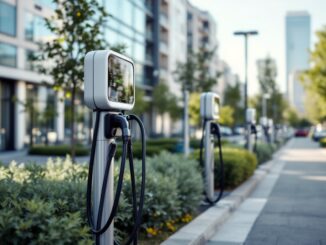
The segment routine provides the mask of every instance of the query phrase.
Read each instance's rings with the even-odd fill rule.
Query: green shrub
[[[34,145],[36,146],[32,146],[29,150],[29,154],[32,155],[38,155],[57,156],[65,156],[69,154],[70,154],[71,148],[69,145],[48,145],[50,146],[42,145]],[[87,147],[81,146],[80,145],[76,147],[76,156],[83,156],[88,155],[90,151],[89,150]]]
[[[200,139],[191,139],[190,142],[190,146],[192,149],[196,149],[195,150],[200,148]],[[227,139],[221,139],[221,144],[224,145],[228,145],[229,143]]]
[[[46,165],[28,165],[12,163],[8,166],[0,166],[0,241],[5,244],[29,244],[33,242],[37,244],[62,244],[92,244],[92,240],[86,220],[85,196],[86,192],[86,181],[88,170],[87,165],[79,164],[72,164],[70,158],[63,159],[49,159]],[[195,161],[184,158],[180,156],[164,152],[153,158],[147,158],[146,195],[144,210],[144,217],[141,231],[150,233],[153,229],[158,230],[167,229],[171,230],[171,223],[167,227],[167,222],[178,222],[186,215],[191,216],[193,211],[197,208],[201,199],[202,187],[202,180]],[[119,240],[130,232],[133,224],[130,201],[130,174],[126,168],[124,184],[124,190],[121,195],[117,216],[115,220],[116,236]],[[135,159],[135,166],[138,196],[140,192],[141,161]],[[117,181],[119,164],[116,164],[115,173],[115,184]]]
[[[319,141],[320,146],[322,147],[326,147],[326,138],[321,138]]]
[[[233,188],[237,186],[243,182],[251,176],[256,168],[257,164],[257,160],[255,155],[244,149],[227,147],[223,147],[222,150],[223,154],[224,166],[224,184],[226,189]],[[215,187],[219,189],[219,182],[220,170],[218,149],[216,147],[215,152],[215,167],[214,171],[215,183]],[[194,155],[197,160],[199,160],[199,151],[195,151]]]
[[[261,164],[268,161],[272,158],[273,153],[275,152],[276,148],[274,145],[263,143],[258,143],[256,147],[256,154],[258,162],[258,164]]]

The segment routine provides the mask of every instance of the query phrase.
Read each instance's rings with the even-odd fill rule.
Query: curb
[[[232,191],[230,195],[221,200],[217,205],[211,207],[201,214],[188,224],[183,227],[167,239],[160,245],[203,245],[215,234],[218,229],[230,216],[240,205],[253,191],[260,182],[270,171],[276,162],[275,160],[281,153],[285,147],[283,147],[273,154],[273,159],[259,166],[255,171],[252,177],[251,177],[233,191]]]

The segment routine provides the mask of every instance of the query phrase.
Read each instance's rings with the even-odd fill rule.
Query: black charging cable
[[[108,229],[117,213],[118,204],[119,202],[123,184],[123,179],[125,168],[125,162],[128,154],[129,162],[129,166],[131,178],[132,195],[133,217],[135,223],[134,227],[125,244],[137,244],[137,239],[139,230],[141,223],[145,192],[146,161],[145,159],[146,155],[145,132],[144,127],[140,119],[135,115],[109,114],[108,120],[110,120],[109,125],[114,126],[109,129],[109,134],[115,132],[114,127],[117,127],[121,128],[123,143],[120,169],[117,186],[112,208],[108,219],[103,227],[101,228],[103,208],[104,204],[105,196],[111,163],[116,151],[116,144],[112,142],[109,146],[109,153],[108,153],[101,192],[99,207],[97,219],[96,230],[94,227],[94,223],[92,217],[91,206],[92,208],[91,198],[91,194],[93,173],[96,144],[99,127],[100,115],[101,111],[97,111],[96,115],[92,146],[91,149],[87,188],[87,199],[86,203],[87,209],[87,218],[93,234],[95,234],[96,240],[96,244],[99,244],[100,236],[102,234]],[[142,141],[142,176],[138,209],[136,204],[137,199],[136,186],[132,149],[132,145],[128,123],[131,120],[136,121],[140,128]],[[118,244],[116,240],[114,244]]]
[[[214,205],[220,201],[223,196],[224,190],[224,165],[222,149],[221,136],[220,125],[217,123],[211,123],[211,133],[216,136],[218,141],[219,155],[219,163],[220,169],[219,173],[220,173],[219,179],[219,183],[220,191],[218,195],[215,200],[210,200],[207,196],[205,191],[206,199],[206,203],[207,201],[210,205]],[[204,179],[205,179],[205,168],[203,158],[204,139],[205,133],[205,129],[207,120],[204,120],[203,125],[202,137],[200,143],[200,165],[202,166]],[[214,151],[213,154],[215,154]]]
[[[257,128],[255,124],[251,124],[251,133],[254,134],[254,143],[253,152],[255,152],[256,154],[257,150],[257,145],[258,137]]]

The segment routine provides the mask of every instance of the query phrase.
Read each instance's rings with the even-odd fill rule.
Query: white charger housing
[[[127,57],[111,50],[95,50],[87,53],[84,60],[84,99],[87,106],[92,109],[113,110],[132,110],[135,103],[135,90],[134,67],[133,61]]]
[[[210,120],[215,120],[219,119],[219,112],[220,98],[218,94],[211,92],[204,92],[206,93],[202,93],[200,99],[200,114],[203,119]]]
[[[267,125],[268,123],[268,118],[266,117],[261,117],[260,120],[260,124],[263,126],[269,126]]]
[[[256,122],[256,110],[253,108],[247,108],[246,113],[246,119],[247,123],[250,123],[255,124]]]

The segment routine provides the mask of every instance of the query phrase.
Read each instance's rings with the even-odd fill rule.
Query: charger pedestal
[[[99,206],[102,187],[108,154],[108,146],[116,140],[110,139],[105,138],[104,123],[104,119],[107,112],[101,112],[98,133],[94,165],[93,174],[93,187],[92,191],[93,195],[93,200],[92,211],[94,223],[96,226],[97,222],[98,210]],[[101,226],[103,226],[108,219],[112,208],[114,196],[114,159],[112,159],[106,190],[102,216]],[[102,234],[100,236],[100,245],[114,245],[114,226],[112,221],[111,226]],[[93,116],[93,129],[95,124],[96,113],[94,111]]]
[[[215,191],[214,184],[214,135],[212,135],[211,130],[211,125],[212,121],[206,121],[205,124],[205,136],[204,140],[205,158],[205,173],[206,179],[205,186],[207,198],[212,201],[214,200],[214,189]]]

